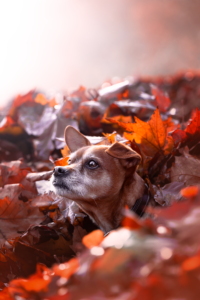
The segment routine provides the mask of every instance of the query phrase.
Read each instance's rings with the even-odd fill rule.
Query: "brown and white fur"
[[[127,146],[118,142],[116,142],[110,146],[104,145],[91,145],[88,139],[71,126],[67,126],[65,130],[65,140],[67,145],[71,152],[67,166],[63,167],[55,167],[51,180],[55,191],[59,195],[75,201],[77,204],[105,233],[113,229],[118,227],[123,217],[123,209],[127,204],[130,209],[134,205],[135,201],[143,195],[144,189],[144,182],[140,176],[136,173],[137,166],[141,159],[140,155]]]

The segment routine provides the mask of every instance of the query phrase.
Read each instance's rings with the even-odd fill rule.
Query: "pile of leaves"
[[[200,176],[199,172],[200,166],[200,75],[190,71],[173,77],[128,79],[114,83],[110,80],[106,82],[98,89],[88,90],[83,87],[68,95],[63,95],[63,99],[49,99],[45,94],[33,91],[23,96],[18,96],[0,111],[0,273],[0,299],[47,299],[51,300],[74,299],[197,299],[200,292],[199,282],[200,270]],[[104,236],[102,231],[84,214],[72,200],[61,197],[53,193],[49,180],[55,165],[67,165],[69,151],[63,140],[64,128],[70,124],[89,137],[92,144],[109,144],[123,140],[142,156],[142,160],[137,172],[146,181],[155,200],[153,207],[149,206],[145,218],[141,219],[124,207],[124,219],[120,227]]]

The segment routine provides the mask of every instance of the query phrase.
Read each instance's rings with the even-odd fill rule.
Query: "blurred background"
[[[49,0],[36,0],[32,1],[22,0],[0,0],[0,106],[2,106],[12,97],[20,93],[25,93],[34,87],[46,91],[65,91],[74,89],[81,85],[91,88],[97,87],[106,80],[114,76],[124,77],[128,75],[159,75],[172,74],[178,71],[189,69],[200,69],[200,1],[190,0]]]

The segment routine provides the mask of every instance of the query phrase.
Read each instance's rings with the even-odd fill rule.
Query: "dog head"
[[[68,162],[68,165],[63,167],[55,167],[52,177],[52,183],[56,193],[73,200],[87,213],[95,219],[92,207],[97,210],[98,215],[103,211],[112,209],[123,197],[123,190],[126,179],[129,178],[130,174],[134,174],[138,164],[141,158],[140,155],[127,146],[118,142],[115,143],[110,146],[104,145],[91,145],[90,141],[73,127],[69,126],[65,128],[65,140],[68,147],[71,152]]]

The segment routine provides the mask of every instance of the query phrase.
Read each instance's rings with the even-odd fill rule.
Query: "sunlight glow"
[[[95,256],[100,256],[104,254],[104,249],[102,247],[98,247],[96,246],[90,249],[90,253]]]

